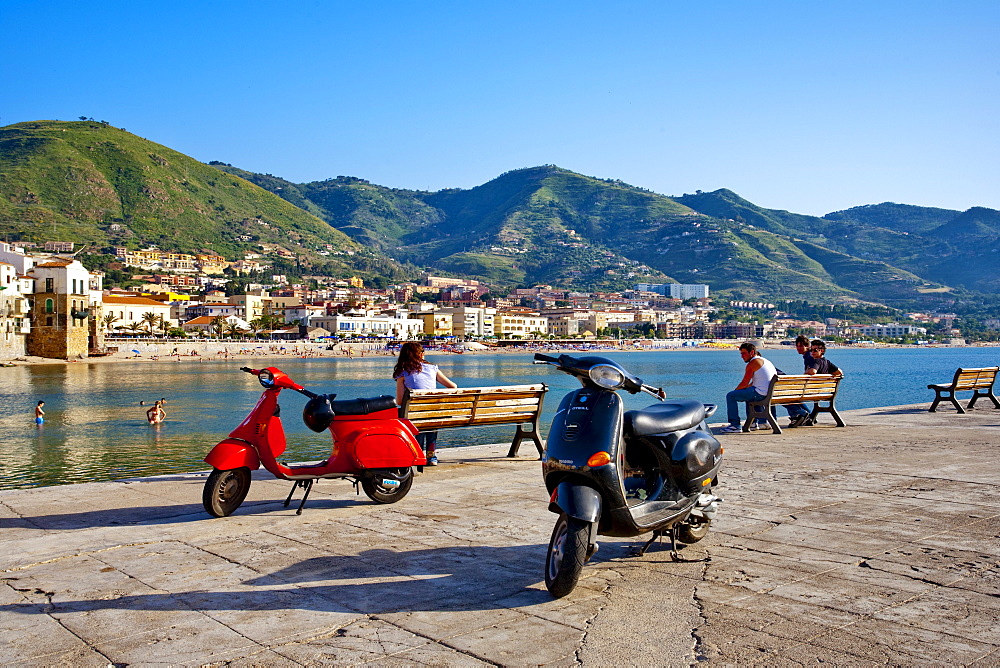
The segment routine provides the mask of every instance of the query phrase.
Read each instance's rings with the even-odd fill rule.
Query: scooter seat
[[[331,406],[335,415],[365,415],[389,409],[396,409],[395,398],[389,395],[382,395],[382,396],[371,398],[360,398],[348,400],[335,400],[331,402]]]
[[[696,426],[706,418],[706,413],[704,403],[693,400],[676,400],[670,402],[654,405],[642,409],[626,411],[624,415],[625,423],[625,432],[627,436],[644,436],[669,433],[686,429]]]

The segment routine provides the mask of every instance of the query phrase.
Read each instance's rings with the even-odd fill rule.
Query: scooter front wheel
[[[378,503],[385,504],[395,503],[404,497],[411,488],[413,480],[413,467],[400,468],[371,471],[360,478],[361,485],[366,495],[372,500]]]
[[[549,545],[546,560],[545,581],[548,591],[557,598],[569,594],[576,586],[586,560],[590,529],[589,523],[571,517],[561,512],[554,528]]]
[[[208,513],[215,517],[221,517],[228,516],[240,506],[246,497],[251,483],[251,473],[249,468],[244,467],[227,470],[214,469],[206,481],[203,492],[203,506]]]

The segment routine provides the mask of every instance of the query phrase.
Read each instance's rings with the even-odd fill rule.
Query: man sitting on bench
[[[804,372],[807,375],[824,374],[830,374],[836,377],[842,377],[844,372],[838,367],[825,357],[826,345],[824,341],[820,339],[811,341],[809,351],[813,358],[812,363],[808,366]],[[788,427],[810,426],[814,423],[809,413],[805,415],[793,418]]]
[[[738,433],[742,430],[738,402],[759,401],[766,397],[771,379],[777,374],[777,370],[771,362],[760,356],[754,343],[746,342],[739,346],[739,351],[746,366],[743,378],[736,388],[728,393],[726,398],[728,426],[721,429],[719,433]]]

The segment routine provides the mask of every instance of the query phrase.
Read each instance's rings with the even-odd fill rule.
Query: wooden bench
[[[467,387],[448,389],[420,390],[408,390],[403,401],[401,416],[409,420],[421,431],[458,427],[470,427],[507,424],[518,424],[517,429],[507,457],[516,457],[522,440],[529,439],[533,441],[541,458],[544,452],[539,434],[538,421],[547,387],[543,384],[487,387]]]
[[[774,408],[779,405],[798,404],[809,402],[815,402],[810,416],[814,421],[820,412],[830,413],[839,427],[846,426],[836,410],[834,403],[841,377],[828,374],[821,374],[803,375],[776,375],[771,381],[767,394],[764,399],[754,402],[747,402],[747,418],[741,430],[747,432],[753,421],[759,419],[766,419],[775,434],[783,433],[774,416]],[[820,402],[827,402],[825,406]]]
[[[979,397],[989,397],[996,408],[1000,408],[1000,402],[993,392],[993,385],[1000,367],[995,366],[983,368],[958,368],[951,383],[945,384],[929,384],[927,389],[933,389],[936,393],[935,398],[928,411],[935,412],[938,405],[942,399],[947,399],[952,403],[960,414],[966,413],[955,397],[955,392],[966,391],[972,391],[973,395],[968,404],[966,409],[972,409]]]

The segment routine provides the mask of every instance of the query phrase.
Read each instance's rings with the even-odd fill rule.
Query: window
[[[50,293],[54,291],[54,278],[45,278],[45,291]]]
[[[50,298],[45,300],[45,313],[54,313],[54,300]],[[46,280],[51,280],[50,278]]]

